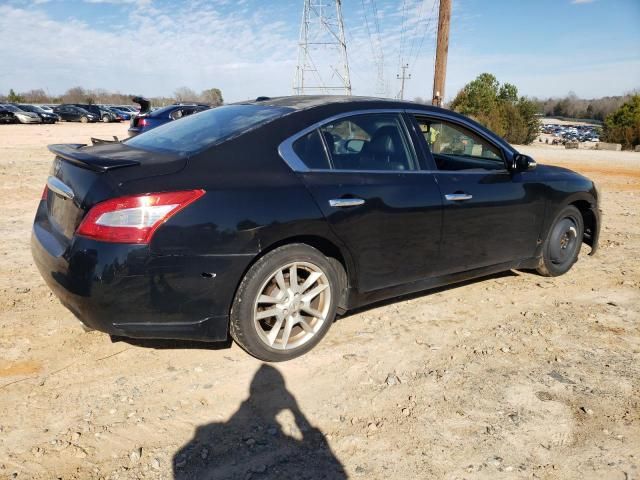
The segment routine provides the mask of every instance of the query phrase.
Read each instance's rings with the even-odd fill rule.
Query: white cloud
[[[55,21],[38,9],[23,9],[0,4],[0,57],[5,68],[0,73],[0,91],[17,90],[45,87],[52,93],[60,93],[77,84],[88,88],[104,88],[149,95],[170,95],[176,87],[187,85],[197,90],[214,87],[222,87],[225,98],[239,99],[262,94],[288,94],[295,61],[296,42],[288,36],[288,30],[282,22],[269,17],[268,11],[239,9],[225,16],[210,2],[190,2],[180,9],[136,3],[129,13],[129,21],[119,29],[99,30],[79,21]],[[34,25],[47,34],[23,41],[25,32],[32,31]]]
[[[141,0],[82,0],[86,3],[95,4],[102,4],[100,3],[109,4],[119,5],[124,4],[134,4],[139,2]],[[150,2],[146,2],[144,3],[148,3]]]
[[[231,0],[186,0],[178,10],[174,3],[147,1],[128,4],[126,9],[118,9],[123,17],[121,22],[106,21],[93,25],[77,20],[55,20],[38,7],[18,7],[0,3],[0,94],[12,88],[19,91],[45,87],[51,94],[59,94],[76,85],[154,96],[171,94],[181,85],[197,90],[219,87],[229,102],[264,95],[290,95],[297,57],[298,3],[294,22],[286,10],[291,6],[262,2],[243,3]],[[515,83],[523,94],[544,96],[563,94],[570,90],[585,96],[616,94],[635,88],[640,77],[640,60],[632,53],[601,51],[595,48],[581,56],[573,55],[569,61],[563,53],[542,58],[534,54],[480,54],[472,49],[460,48],[453,33],[450,49],[446,97],[451,98],[466,83],[482,72],[494,72],[500,80]],[[380,43],[374,42],[374,50],[383,48],[387,95],[393,96],[399,91],[399,39],[404,38],[403,63],[409,62],[412,78],[405,84],[406,98],[431,97],[435,20],[426,20],[434,11],[434,0],[406,0],[404,29],[402,23],[402,2],[378,2],[381,33]],[[359,1],[345,19],[353,94],[376,95],[376,68]],[[469,20],[462,8],[457,11],[454,3],[454,19],[458,29],[472,27],[477,20]],[[336,65],[336,57],[327,52],[317,52],[316,62]],[[35,26],[42,35],[25,37]],[[369,11],[369,27],[375,28]],[[626,75],[611,75],[616,71],[624,71]]]

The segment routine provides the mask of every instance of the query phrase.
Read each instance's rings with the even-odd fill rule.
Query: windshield
[[[4,110],[10,111],[13,112],[20,112],[21,110],[16,107],[12,105],[3,105],[0,107]]]
[[[227,105],[208,110],[165,124],[129,139],[125,142],[128,146],[150,151],[176,153],[183,155],[190,155],[236,135],[264,124],[294,110],[290,108],[257,105]]]

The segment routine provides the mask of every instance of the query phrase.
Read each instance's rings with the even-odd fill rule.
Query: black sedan
[[[380,300],[511,269],[534,269],[546,276],[562,275],[576,262],[582,242],[596,250],[600,226],[597,189],[591,180],[564,168],[539,165],[472,120],[444,109],[403,102],[351,97],[263,97],[258,100],[211,109],[159,127],[123,142],[97,145],[51,145],[55,161],[33,225],[32,254],[43,277],[62,302],[87,326],[119,336],[220,341],[232,336],[241,347],[258,358],[270,361],[289,360],[310,350],[326,334],[336,314]]]
[[[60,105],[53,109],[54,113],[59,116],[61,120],[68,121],[77,121],[83,123],[95,122],[99,120],[98,116],[82,108],[72,105]]]

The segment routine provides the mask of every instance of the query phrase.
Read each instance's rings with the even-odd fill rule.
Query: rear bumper
[[[243,255],[197,256],[154,256],[146,246],[102,243],[76,236],[66,248],[47,229],[36,223],[32,231],[31,248],[35,263],[46,283],[60,300],[81,322],[90,327],[114,335],[137,338],[184,339],[207,341],[225,341],[228,336],[228,317],[235,290],[252,257]]]

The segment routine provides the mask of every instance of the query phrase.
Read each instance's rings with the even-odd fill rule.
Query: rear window
[[[294,110],[290,108],[256,105],[227,105],[208,110],[162,125],[125,141],[128,146],[145,150],[156,152],[178,153],[184,155],[193,154],[222,141],[259,126]]]

